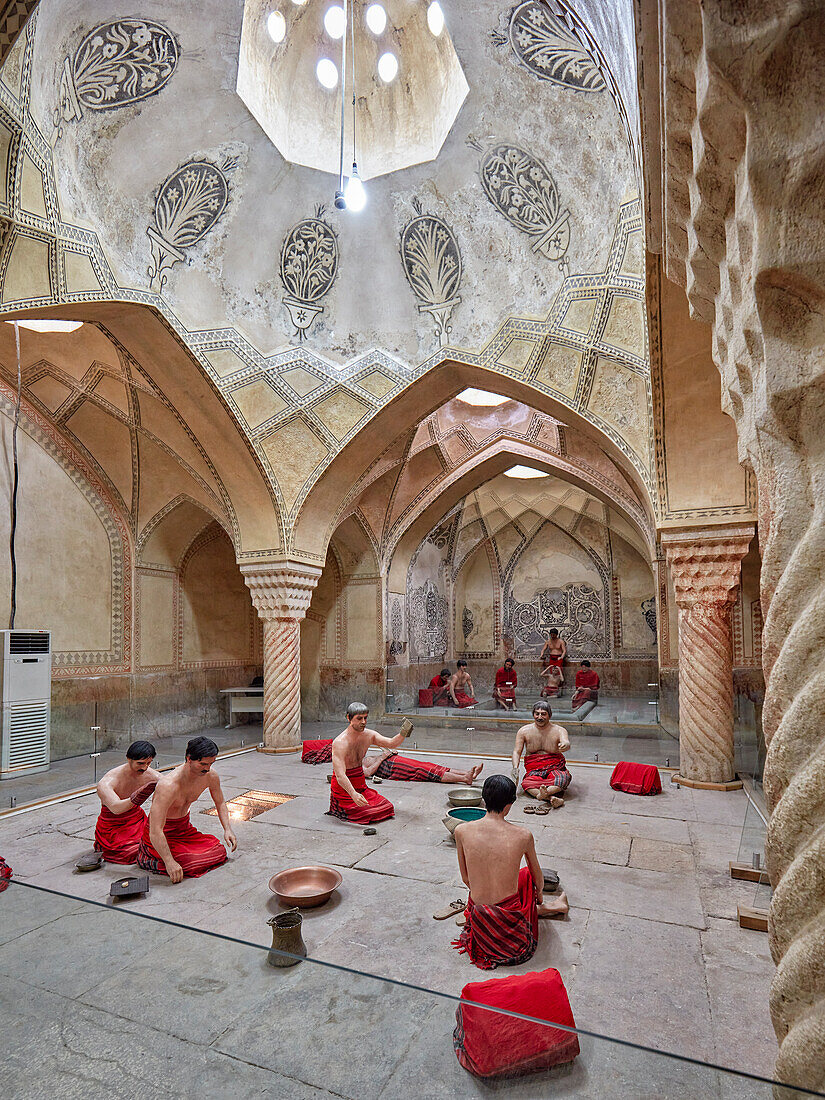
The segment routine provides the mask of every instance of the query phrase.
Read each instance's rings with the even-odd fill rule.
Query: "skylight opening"
[[[466,389],[457,395],[457,400],[460,400],[468,404],[480,407],[494,407],[502,404],[511,399],[507,397],[476,388],[471,388]]]
[[[317,62],[316,71],[316,75],[318,80],[321,85],[329,90],[333,89],[337,86],[338,80],[338,71],[337,67],[333,61],[327,58],[323,58]]]
[[[373,3],[367,8],[366,15],[366,22],[369,29],[374,35],[379,36],[384,32],[387,24],[387,16],[384,7],[378,3]]]
[[[546,472],[542,471],[523,465],[516,465],[503,472],[505,476],[520,479],[534,479],[545,478],[551,476]]]
[[[386,52],[379,57],[378,66],[378,74],[384,83],[389,83],[394,80],[398,72],[399,65],[397,57],[391,52]]]
[[[279,44],[284,40],[286,33],[286,22],[284,17],[280,12],[274,11],[269,14],[267,21],[267,31],[270,37],[275,44]]]
[[[434,2],[429,5],[427,13],[427,19],[429,28],[432,34],[437,37],[442,33],[445,23],[443,11],[438,2]]]
[[[334,5],[327,9],[324,18],[324,25],[329,36],[335,40],[341,39],[346,31],[346,16],[343,7],[338,5]]]
[[[58,332],[67,333],[72,332],[81,327],[84,322],[80,321],[35,319],[28,319],[15,322],[22,328],[38,332]],[[7,324],[13,325],[15,321],[6,321]]]

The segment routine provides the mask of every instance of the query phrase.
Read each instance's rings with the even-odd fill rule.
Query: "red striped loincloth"
[[[224,845],[214,836],[200,832],[191,825],[188,812],[184,817],[166,820],[164,833],[173,857],[182,868],[185,877],[199,877],[225,862],[228,857]],[[151,843],[149,823],[147,818],[137,857],[137,863],[143,869],[162,875],[168,875],[164,862]]]
[[[536,789],[542,786],[555,787],[565,790],[570,784],[572,777],[566,766],[566,761],[564,755],[560,753],[535,752],[527,754],[525,758],[525,767],[526,773],[522,782],[522,790]]]
[[[571,709],[575,710],[589,700],[598,703],[598,691],[587,687],[577,687],[571,701]]]
[[[134,864],[137,858],[138,851],[147,821],[146,813],[137,805],[120,815],[112,813],[107,807],[103,805],[96,823],[94,849],[103,853],[106,862],[125,864]]]
[[[475,965],[482,969],[492,969],[500,965],[518,965],[530,959],[535,952],[538,940],[538,919],[534,883],[529,869],[525,867],[519,870],[518,892],[495,905],[476,905],[470,896],[465,912],[466,923],[459,938],[451,944],[462,953],[466,952]]]
[[[390,801],[367,786],[362,766],[346,770],[346,774],[356,791],[364,795],[368,802],[368,806],[359,806],[339,784],[334,774],[331,781],[330,803],[329,814],[358,824],[371,824],[383,821],[394,817],[394,809]]]
[[[459,707],[464,708],[474,705],[478,702],[475,698],[468,695],[464,691],[456,690],[455,693],[455,699]]]
[[[436,764],[416,760],[393,754],[385,759],[379,766],[374,774],[384,779],[404,781],[439,782],[449,769]]]
[[[332,759],[332,739],[321,740],[309,740],[303,742],[302,762],[315,765],[322,763],[329,763]]]

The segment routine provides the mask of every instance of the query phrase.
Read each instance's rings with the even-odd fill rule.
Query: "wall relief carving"
[[[468,639],[473,632],[474,628],[474,617],[471,610],[465,606],[462,615],[462,631],[465,647]]]
[[[402,638],[403,632],[403,613],[401,600],[397,598],[393,600],[390,615],[390,631],[391,639],[388,652],[390,657],[394,659],[404,651],[404,643]]]
[[[433,582],[427,579],[423,585],[412,590],[410,594],[409,616],[411,639],[418,656],[437,656],[446,652],[448,643],[447,626],[448,602],[440,593]]]
[[[605,79],[588,49],[577,20],[560,5],[551,2],[543,3],[530,0],[515,7],[510,14],[507,34],[493,31],[491,38],[498,45],[509,45],[518,62],[540,79],[579,91],[598,92],[607,90]]]
[[[458,294],[462,271],[462,262],[458,243],[452,230],[440,217],[422,213],[421,203],[417,199],[412,202],[417,215],[401,230],[400,252],[406,278],[419,303],[419,313],[430,313],[435,325],[435,334],[441,347],[449,343],[452,313],[461,300]]]
[[[509,591],[506,603],[506,631],[514,636],[516,652],[520,654],[537,654],[543,644],[550,629],[556,627],[567,641],[572,656],[610,656],[610,650],[603,596],[587,583],[569,583],[560,588],[547,589],[536,594],[530,602],[520,604]]]
[[[567,273],[570,265],[566,255],[570,242],[570,211],[562,206],[556,183],[546,165],[535,155],[517,146],[503,143],[491,148],[483,155],[479,170],[481,184],[490,202],[515,227],[530,238],[532,250],[552,261],[558,261],[560,269]]]
[[[282,245],[280,261],[280,278],[287,292],[283,298],[297,337],[302,341],[315,320],[323,311],[322,301],[332,287],[337,276],[339,255],[336,234],[323,219],[324,207],[318,206],[315,217],[298,222],[287,235]]]
[[[179,167],[163,182],[155,197],[154,224],[146,229],[150,239],[152,260],[147,270],[151,288],[161,293],[167,281],[167,271],[176,263],[186,259],[186,250],[201,240],[214,226],[226,209],[229,199],[229,185],[228,176],[238,165],[237,157],[226,157],[219,166],[207,160],[191,160]]]
[[[180,52],[175,36],[161,23],[135,18],[124,18],[100,24],[87,34],[72,56],[64,59],[59,96],[60,104],[55,113],[54,122],[59,134],[61,121],[69,122],[81,119],[84,108],[96,111],[128,106],[158,93],[170,80],[178,64]]]
[[[657,616],[655,602],[655,596],[641,602],[641,608],[642,614],[655,639],[657,635]]]

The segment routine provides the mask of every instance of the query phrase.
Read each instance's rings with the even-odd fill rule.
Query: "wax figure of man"
[[[597,673],[591,669],[590,661],[582,660],[580,670],[576,671],[575,682],[575,691],[571,703],[572,709],[575,710],[588,701],[598,702],[598,694],[600,683],[600,679]]]
[[[559,808],[564,805],[562,795],[569,785],[572,777],[566,766],[564,753],[571,748],[567,731],[561,726],[551,722],[552,714],[550,706],[545,701],[537,701],[533,708],[533,722],[518,729],[512,757],[512,778],[517,783],[521,756],[525,753],[525,776],[521,786],[528,795],[550,803],[553,808]]]
[[[463,708],[475,705],[477,701],[474,697],[472,681],[467,670],[467,662],[460,659],[457,663],[457,671],[452,675],[449,686],[449,694],[453,704],[457,707]]]
[[[162,775],[150,766],[156,755],[156,748],[147,740],[139,740],[132,743],[126,751],[126,762],[110,770],[101,778],[96,789],[102,805],[96,824],[94,847],[107,862],[123,864],[135,863],[147,818],[141,806],[152,794]]]
[[[542,697],[559,697],[564,680],[561,667],[555,664],[549,664],[546,668],[542,669],[540,676],[546,680],[540,693]]]
[[[563,669],[563,664],[567,654],[567,644],[565,640],[561,638],[557,629],[554,628],[549,631],[549,635],[543,647],[539,658],[543,666],[556,665],[559,669]]]
[[[512,658],[507,658],[504,663],[504,667],[498,669],[495,676],[495,682],[493,695],[496,705],[508,710],[514,710],[516,705],[515,689],[517,685],[517,675],[514,669],[514,662]]]
[[[449,691],[450,680],[452,675],[449,668],[444,667],[439,674],[433,677],[430,682],[429,687],[433,692],[433,706],[442,706],[449,705],[450,696]]]
[[[484,818],[458,825],[455,834],[460,873],[470,893],[465,915],[466,923],[460,936],[453,944],[481,969],[491,969],[501,965],[518,965],[530,959],[535,952],[538,940],[538,917],[564,915],[569,910],[565,893],[546,905],[543,896],[543,874],[539,865],[532,834],[529,829],[509,823],[506,818],[516,799],[517,790],[512,780],[502,775],[492,775],[483,785],[483,797],[487,811]]]
[[[137,862],[142,869],[169,876],[171,883],[180,883],[184,877],[199,877],[227,860],[226,848],[217,837],[197,831],[189,822],[190,806],[208,789],[224,831],[224,839],[233,852],[238,845],[230,824],[229,813],[218,776],[211,768],[218,754],[218,745],[207,737],[197,737],[188,742],[184,762],[168,775],[159,779],[138,853]]]
[[[377,756],[363,758],[363,771],[366,779],[375,775],[383,779],[411,782],[415,781],[472,784],[483,769],[483,764],[476,765],[465,771],[461,771],[399,755],[395,750],[387,749]],[[332,760],[332,750],[333,740],[304,741],[303,745],[302,762],[313,764],[325,763]]]
[[[373,745],[383,749],[394,749],[404,741],[406,734],[404,729],[391,739],[367,728],[369,710],[365,704],[354,702],[347,709],[348,727],[334,739],[332,746],[333,775],[331,785],[329,814],[355,823],[368,825],[394,817],[394,809],[389,800],[381,796],[374,790],[367,787],[363,765],[364,758],[369,747]]]

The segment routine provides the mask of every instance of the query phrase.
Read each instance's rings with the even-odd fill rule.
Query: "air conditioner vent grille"
[[[49,706],[48,702],[22,702],[9,704],[9,750],[8,765],[10,769],[36,766],[48,762],[48,746],[49,730],[48,726]]]
[[[49,654],[50,640],[50,633],[38,632],[11,631],[9,638],[9,654]]]

